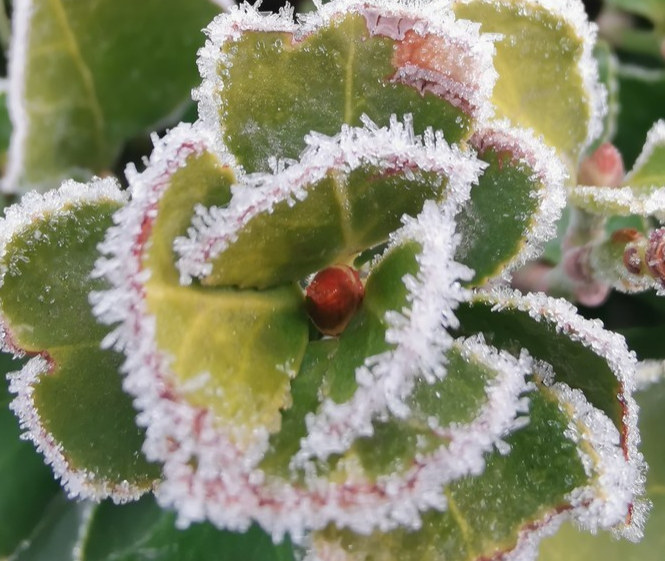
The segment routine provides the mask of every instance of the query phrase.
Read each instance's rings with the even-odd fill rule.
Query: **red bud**
[[[306,289],[306,307],[312,321],[323,334],[335,336],[342,332],[357,312],[364,297],[364,288],[357,271],[350,267],[343,265],[337,265],[320,270]]]

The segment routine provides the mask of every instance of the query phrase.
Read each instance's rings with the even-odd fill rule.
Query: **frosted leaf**
[[[258,467],[267,447],[267,429],[254,429],[252,442],[240,445],[230,426],[220,426],[211,411],[188,404],[187,396],[208,379],[204,374],[178,390],[169,373],[169,359],[155,344],[155,322],[146,311],[144,287],[150,276],[140,268],[146,221],[154,220],[154,211],[174,171],[185,164],[188,155],[209,149],[214,140],[199,127],[180,126],[159,143],[145,173],[131,176],[133,202],[122,210],[101,249],[108,256],[98,261],[96,273],[110,279],[114,286],[110,291],[93,295],[95,310],[106,322],[122,322],[105,343],[125,351],[125,388],[134,395],[141,425],[147,426],[146,455],[163,463],[164,480],[158,492],[160,503],[178,508],[180,524],[207,519],[221,527],[241,531],[256,521],[278,538],[288,532],[296,542],[302,540],[307,529],[320,528],[331,522],[365,531],[418,525],[420,512],[446,507],[440,491],[441,483],[482,469],[484,452],[502,444],[504,434],[523,426],[526,403],[519,395],[528,388],[523,377],[531,370],[527,356],[518,360],[487,347],[479,338],[463,343],[467,353],[498,371],[496,381],[487,387],[487,403],[469,425],[440,427],[441,438],[449,442],[404,472],[379,477],[371,486],[362,480],[337,482],[308,471],[303,484],[267,475]],[[407,219],[403,228],[392,236],[391,248],[416,239],[424,248],[419,258],[420,273],[405,282],[411,293],[409,309],[390,313],[388,337],[396,351],[372,361],[378,367],[371,397],[377,395],[384,402],[373,410],[406,414],[404,401],[417,374],[433,380],[445,375],[441,361],[453,342],[445,328],[454,325],[454,306],[468,293],[460,287],[458,279],[468,277],[470,271],[450,260],[455,247],[454,213],[470,191],[468,183],[451,188],[442,208],[430,201],[417,219]],[[412,150],[422,158],[438,150],[436,141]],[[389,138],[402,140],[404,146],[413,147],[403,128],[398,136],[396,123]],[[359,136],[365,135],[370,154],[370,137],[390,132],[366,129]],[[313,153],[332,139],[319,138]],[[472,178],[477,166],[463,160]],[[284,177],[296,164],[276,172]],[[367,395],[367,386],[358,391]]]
[[[555,235],[557,222],[565,202],[564,180],[567,172],[557,153],[529,130],[512,127],[506,120],[490,123],[486,128],[475,132],[470,141],[482,160],[489,156],[490,166],[485,170],[476,194],[472,190],[472,198],[461,218],[460,229],[462,239],[458,258],[476,270],[475,284],[483,284],[486,279],[500,274],[505,277],[529,260],[536,258],[540,253],[543,243]]]
[[[358,435],[372,434],[372,419],[389,411],[399,417],[407,417],[409,412],[403,401],[412,391],[415,377],[422,375],[428,380],[441,379],[445,374],[443,367],[445,353],[453,341],[447,330],[458,325],[454,313],[457,303],[467,298],[468,292],[461,287],[460,280],[468,279],[471,273],[468,269],[454,262],[453,257],[459,238],[455,233],[455,216],[459,204],[452,195],[440,210],[432,203],[427,204],[418,218],[406,220],[404,228],[397,232],[385,254],[389,254],[391,247],[414,241],[422,246],[422,252],[418,257],[420,268],[417,276],[402,279],[409,290],[411,306],[408,310],[387,312],[386,320],[390,327],[386,333],[386,341],[395,346],[393,350],[375,357],[368,357],[356,375],[359,388],[349,402],[338,404],[330,400],[323,403],[320,413],[308,420],[309,435],[302,444],[301,459],[312,457],[324,458],[333,453],[344,451]]]
[[[10,392],[17,395],[9,406],[19,419],[20,426],[24,431],[22,438],[33,442],[38,452],[42,453],[46,464],[51,466],[56,478],[60,479],[62,485],[71,498],[88,499],[99,501],[109,498],[119,504],[137,500],[146,492],[145,488],[134,485],[127,481],[115,484],[98,477],[90,471],[73,468],[67,458],[67,452],[43,423],[33,397],[34,389],[42,376],[48,376],[53,365],[47,358],[37,356],[31,359],[20,371],[8,375]]]
[[[124,204],[127,200],[127,196],[119,189],[119,185],[115,179],[111,178],[94,179],[89,183],[83,184],[71,180],[64,182],[58,190],[54,190],[42,195],[34,192],[26,194],[21,200],[20,204],[13,205],[5,209],[5,218],[0,221],[0,287],[7,270],[5,259],[8,244],[14,239],[21,236],[35,221],[54,215],[67,212],[69,208],[74,208],[82,205],[108,201]],[[13,345],[3,326],[2,339],[2,348],[8,352],[22,352]]]
[[[177,238],[174,247],[180,255],[178,266],[181,272],[181,283],[188,284],[194,276],[204,279],[213,273],[212,261],[234,243],[241,231],[256,217],[270,214],[279,202],[287,202],[292,206],[306,199],[310,189],[331,172],[347,174],[363,165],[373,166],[388,173],[404,173],[407,179],[411,169],[421,172],[435,172],[449,179],[445,191],[456,197],[466,197],[471,184],[477,180],[482,164],[456,147],[449,147],[440,133],[427,132],[424,137],[414,136],[410,118],[401,123],[393,116],[390,127],[380,128],[366,119],[365,127],[355,128],[344,126],[338,136],[330,137],[312,133],[306,138],[307,146],[299,161],[288,165],[279,165],[275,174],[258,173],[244,176],[235,190],[230,204],[222,208],[199,208],[188,237]]]
[[[494,96],[498,116],[506,116],[514,120],[515,125],[530,126],[545,136],[545,141],[556,148],[568,153],[574,161],[567,162],[572,170],[576,167],[578,156],[602,133],[603,119],[607,109],[607,92],[599,80],[598,66],[593,54],[597,31],[596,25],[589,22],[583,3],[579,0],[455,0],[451,3],[458,16],[483,22],[483,31],[504,32],[507,52],[516,47],[503,62],[494,59],[500,75],[495,88]],[[561,81],[549,83],[553,91],[563,87],[572,87],[560,95],[580,96],[581,100],[573,97],[567,102],[551,97],[544,101],[551,92],[542,91],[541,81],[529,72],[526,85],[521,83],[526,62],[544,68],[546,64],[554,72],[552,76],[541,75],[543,83],[556,75]],[[558,33],[559,42],[550,46],[532,44],[533,52],[524,52],[524,43],[529,32],[538,33],[545,30]],[[556,114],[560,120],[550,120],[552,109],[542,114],[537,103],[546,104],[557,104],[561,111]],[[566,139],[560,135],[570,133],[566,126],[579,127],[581,112],[584,113],[584,126],[573,133],[577,145],[569,145],[572,138]],[[516,19],[506,26],[492,13],[515,13]],[[558,52],[568,48],[572,58],[555,67]],[[580,113],[570,111],[570,104],[576,104],[580,109]],[[575,53],[571,48],[572,42],[576,43]],[[497,43],[497,50],[502,51],[501,43]],[[528,94],[521,91],[522,87],[527,87]],[[517,89],[521,93],[512,97]],[[545,56],[548,60],[535,58]]]
[[[625,473],[633,490],[639,489],[645,468],[643,457],[638,450],[639,434],[637,427],[637,416],[638,408],[632,395],[635,390],[636,380],[636,361],[634,353],[629,351],[623,337],[615,333],[604,330],[601,322],[597,320],[587,320],[578,315],[576,308],[566,300],[552,298],[540,293],[523,295],[518,292],[499,288],[483,293],[475,293],[473,300],[493,306],[492,311],[503,311],[518,310],[526,313],[537,322],[550,323],[556,332],[582,345],[604,360],[618,383],[618,392],[614,406],[620,407],[621,418],[613,424],[619,430],[620,446],[629,468]],[[635,531],[629,523],[623,532],[628,535]],[[586,390],[588,400],[591,393]],[[580,380],[585,381],[581,375]]]
[[[636,499],[644,495],[645,489],[644,463],[641,454],[637,453],[633,458],[627,457],[622,448],[622,439],[620,433],[607,416],[588,402],[581,391],[572,389],[564,384],[556,383],[549,388],[554,392],[567,412],[572,412],[571,424],[567,433],[568,437],[578,444],[578,450],[588,475],[592,478],[592,483],[588,488],[575,490],[569,498],[574,508],[571,513],[574,520],[585,529],[595,533],[599,528],[606,529],[615,528],[617,533],[637,542],[642,536],[644,518],[641,514],[633,519],[631,513]]]
[[[496,76],[492,63],[494,37],[478,34],[478,24],[456,21],[447,1],[404,3],[390,0],[368,3],[355,0],[335,0],[310,13],[298,16],[298,23],[294,22],[292,8],[287,6],[277,14],[262,13],[246,3],[215,19],[206,31],[209,39],[200,53],[199,68],[204,82],[194,93],[202,120],[216,135],[220,144],[246,136],[262,146],[252,148],[248,143],[246,149],[280,157],[297,157],[305,133],[313,128],[332,135],[345,123],[358,126],[359,110],[352,99],[340,99],[346,111],[339,115],[333,110],[339,104],[333,103],[318,107],[305,98],[329,95],[328,91],[305,93],[295,101],[292,86],[282,93],[280,83],[276,81],[274,95],[286,98],[284,107],[276,104],[274,111],[292,111],[292,103],[297,103],[301,121],[309,123],[315,113],[320,114],[294,139],[293,123],[289,121],[288,130],[281,131],[281,119],[264,124],[261,116],[252,117],[249,107],[245,117],[238,117],[244,97],[235,98],[235,106],[225,98],[233,95],[235,85],[231,76],[236,50],[247,48],[240,42],[244,35],[260,36],[265,33],[266,48],[256,52],[252,57],[278,56],[282,59],[290,55],[292,49],[277,48],[285,41],[291,43],[294,51],[318,33],[334,30],[340,22],[354,16],[364,17],[370,38],[381,37],[393,39],[397,47],[393,57],[394,77],[387,73],[386,84],[406,83],[422,94],[431,92],[483,121],[492,115],[489,99]],[[361,98],[387,95],[383,90],[375,90],[373,80],[358,93]],[[250,156],[250,171],[266,170],[264,156]],[[367,104],[374,120],[383,121],[383,111],[379,109],[386,101]],[[385,115],[386,121],[390,112],[415,113],[415,98],[399,111],[394,107]],[[325,57],[328,48],[325,43],[308,55]],[[259,96],[259,104],[272,103],[267,94]],[[255,129],[263,129],[261,136],[254,138]],[[353,72],[353,58],[345,68]],[[261,73],[269,72],[271,68],[261,66]],[[302,91],[307,92],[308,83],[302,83]],[[230,122],[240,118],[244,124]],[[351,95],[342,90],[340,97]],[[328,49],[333,50],[340,48],[333,44]],[[394,93],[397,101],[402,94]],[[432,56],[433,46],[438,56]],[[362,73],[356,80],[363,80]]]
[[[142,436],[133,423],[134,412],[129,399],[121,390],[114,355],[98,350],[98,344],[106,330],[97,325],[87,303],[87,292],[96,284],[87,277],[96,256],[95,244],[111,221],[111,214],[125,203],[127,198],[113,178],[83,184],[68,180],[60,189],[41,195],[34,193],[24,196],[20,203],[7,209],[5,219],[0,222],[0,292],[2,348],[19,356],[34,356],[22,370],[11,375],[10,391],[18,394],[12,406],[26,432],[25,438],[33,441],[71,496],[100,500],[109,497],[118,502],[133,500],[152,488],[157,470],[147,466],[139,452]],[[96,388],[104,401],[90,403],[90,386]],[[119,417],[108,424],[107,412],[112,410]],[[72,417],[72,401],[77,409]]]

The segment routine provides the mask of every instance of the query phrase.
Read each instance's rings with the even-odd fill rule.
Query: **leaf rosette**
[[[105,352],[123,356],[123,387],[134,399],[138,425],[145,428],[144,455],[162,468],[157,500],[177,510],[181,524],[207,520],[221,528],[242,532],[257,522],[278,541],[287,534],[314,559],[466,559],[532,552],[540,537],[568,516],[590,530],[614,528],[630,537],[640,533],[643,471],[631,394],[635,360],[622,339],[583,319],[562,301],[486,288],[535,255],[552,232],[564,201],[565,176],[600,129],[602,101],[590,52],[594,34],[574,1],[569,13],[542,2],[368,3],[340,0],[326,5],[295,23],[289,10],[268,16],[245,4],[214,20],[198,63],[204,80],[197,92],[201,117],[195,125],[180,125],[158,140],[143,173],[129,167],[130,201],[115,213],[84,291],[101,326],[95,336]],[[303,290],[314,274],[336,264],[355,265],[365,286],[363,303],[338,337],[321,337],[307,315]],[[547,85],[515,75],[515,42],[540,45],[527,59],[532,66],[547,59]],[[0,296],[8,334],[22,322],[4,309],[14,291],[4,282]],[[554,108],[544,116],[526,101],[541,96]],[[35,381],[20,373],[13,384],[31,388]],[[548,50],[553,36],[565,41],[565,50]],[[100,240],[88,232],[88,244]]]

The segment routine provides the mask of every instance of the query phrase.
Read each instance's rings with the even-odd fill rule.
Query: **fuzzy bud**
[[[619,187],[623,181],[625,174],[625,169],[622,157],[616,147],[609,143],[605,143],[598,148],[592,155],[581,162],[578,174],[578,184],[589,186]]]

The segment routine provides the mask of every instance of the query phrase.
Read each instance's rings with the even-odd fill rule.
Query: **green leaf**
[[[288,539],[280,544],[273,544],[271,537],[254,525],[245,534],[222,531],[206,523],[193,525],[186,529],[176,528],[176,514],[159,507],[152,496],[147,496],[134,503],[120,506],[107,501],[100,504],[78,503],[66,500],[63,495],[58,495],[45,510],[43,519],[35,531],[7,561],[67,561],[75,559],[81,561],[294,561],[294,550]]]
[[[8,406],[12,398],[7,389],[5,382],[1,382],[0,387],[0,518],[0,558],[4,558],[14,551],[21,541],[27,538],[43,516],[43,511],[55,495],[59,487],[41,458],[36,454],[33,446],[19,439],[21,432],[16,418],[10,410]],[[1,365],[0,372],[3,375],[20,367],[20,363],[10,361],[10,355],[2,354],[0,358]]]
[[[7,82],[5,81],[0,81],[0,173],[4,175],[7,159],[7,153],[9,146],[10,138],[12,130],[12,126],[9,115],[8,101]]]
[[[518,138],[514,130],[512,139],[508,131],[496,132],[491,130],[475,135],[474,140],[480,147],[479,158],[488,164],[477,185],[472,188],[470,200],[463,209],[458,218],[458,229],[461,239],[455,259],[473,269],[475,274],[469,285],[480,286],[501,273],[515,268],[534,256],[544,238],[548,236],[564,200],[562,188],[563,179],[562,170],[557,169],[555,154],[543,153],[543,148],[534,139],[530,145],[527,138]]]
[[[86,529],[90,515],[94,507],[90,502],[76,502],[69,500],[62,493],[57,495],[44,510],[42,520],[27,541],[10,557],[8,561],[42,561],[67,560],[74,559],[82,532]]]
[[[186,529],[178,529],[175,525],[176,515],[159,507],[153,498],[148,496],[133,504],[118,506],[105,502],[95,508],[81,548],[80,561],[295,561],[293,549],[288,539],[280,544],[274,544],[270,536],[254,525],[246,533],[235,533],[220,530],[207,523],[193,525]]]
[[[549,363],[553,368],[557,380],[582,391],[590,403],[605,413],[619,430],[623,430],[624,416],[624,407],[622,382],[619,378],[620,368],[627,370],[631,367],[631,358],[621,338],[577,316],[575,309],[565,301],[549,298],[536,294],[523,297],[516,293],[484,293],[478,292],[468,304],[463,304],[458,308],[457,315],[461,325],[459,333],[466,336],[481,332],[492,345],[516,354],[525,349],[535,358]],[[607,354],[610,347],[615,347],[616,357]],[[615,366],[618,359],[622,362],[620,367]]]
[[[665,419],[663,404],[665,403],[665,382],[660,382],[635,395],[640,409],[639,425],[642,442],[641,449],[649,466],[647,474],[647,496],[653,503],[653,507],[645,526],[645,536],[641,542],[636,544],[617,540],[606,534],[600,534],[595,536],[580,532],[571,525],[565,525],[557,535],[542,542],[539,561],[572,561],[594,559],[603,559],[609,561],[660,561],[665,545],[665,535],[662,530],[665,525],[665,451],[662,438],[662,429]]]
[[[617,132],[614,143],[621,153],[627,168],[632,167],[641,150],[648,132],[657,120],[665,118],[665,108],[661,102],[665,95],[665,70],[657,69],[648,69],[636,66],[620,65],[618,73],[619,83],[619,110]]]
[[[148,0],[137,3],[130,0],[101,0],[93,4],[74,0],[34,0],[17,5],[13,26],[24,31],[13,34],[11,78],[23,96],[14,100],[13,119],[16,127],[12,141],[10,163],[6,183],[9,188],[24,191],[34,188],[45,190],[56,186],[61,179],[73,176],[86,180],[91,174],[105,172],[114,163],[124,142],[173,118],[185,103],[198,79],[194,57],[204,38],[200,31],[220,10],[211,0],[178,1]]]
[[[665,2],[662,0],[606,0],[607,4],[626,11],[632,13],[640,15],[651,20],[657,25],[661,25],[665,24]]]
[[[469,92],[479,91],[476,75],[481,75],[476,54],[478,38],[457,36],[456,43],[440,31],[420,36],[408,30],[420,21],[436,30],[425,14],[410,13],[406,7],[394,16],[389,9],[352,5],[344,8],[345,12],[328,12],[309,21],[306,34],[293,36],[297,29],[286,16],[281,20],[267,19],[263,22],[253,8],[243,7],[234,24],[242,33],[231,38],[223,20],[219,31],[212,34],[226,39],[222,44],[204,52],[203,59],[209,74],[199,95],[207,108],[201,113],[220,120],[226,145],[247,172],[269,171],[270,158],[297,158],[305,146],[305,137],[312,131],[328,135],[336,135],[343,124],[359,127],[363,113],[380,126],[388,125],[391,115],[413,115],[415,134],[420,134],[428,127],[444,131],[447,142],[454,143],[469,135],[471,120],[469,114],[477,100],[468,99]],[[420,66],[430,44],[439,49],[440,57],[426,62],[441,76],[449,76],[439,83],[438,78],[401,75],[407,65]],[[205,95],[219,97],[219,105],[207,107]]]
[[[96,323],[87,299],[90,291],[105,287],[105,282],[90,277],[97,254],[96,247],[112,222],[111,217],[124,201],[112,180],[100,180],[90,186],[70,182],[47,196],[28,195],[20,205],[11,208],[3,225],[6,235],[2,258],[3,275],[0,299],[10,349],[38,356],[12,377],[12,390],[19,394],[13,405],[28,433],[71,493],[97,497],[113,496],[119,500],[126,500],[149,489],[159,474],[159,468],[147,462],[140,452],[145,433],[134,424],[135,413],[130,397],[123,392],[119,372],[123,358],[117,352],[100,349],[100,344],[109,329]]]
[[[404,215],[416,217],[428,200],[439,201],[447,188],[456,193],[466,191],[477,178],[482,165],[473,155],[450,147],[440,134],[415,138],[409,118],[403,124],[392,118],[390,127],[378,128],[370,124],[363,128],[345,128],[335,137],[314,137],[300,160],[273,175],[261,176],[237,187],[228,207],[208,209],[200,213],[188,237],[176,240],[181,259],[178,264],[181,272],[201,277],[204,284],[263,288],[300,280],[326,266],[338,262],[350,261],[360,252],[386,242],[390,233],[399,229]]]
[[[574,172],[582,149],[590,142],[590,126],[594,137],[600,116],[600,108],[595,84],[585,80],[584,74],[593,64],[589,39],[585,36],[587,27],[586,18],[581,5],[566,5],[566,9],[574,9],[572,14],[558,9],[549,9],[528,1],[499,0],[495,2],[475,1],[457,1],[453,8],[458,17],[481,23],[482,33],[501,33],[503,39],[496,42],[494,64],[499,76],[491,98],[497,109],[497,117],[508,117],[514,125],[532,129],[538,135],[542,134],[547,144],[555,148]]]
[[[593,53],[598,65],[600,83],[604,85],[608,94],[607,105],[607,111],[603,120],[603,132],[587,150],[588,155],[592,153],[605,142],[611,142],[614,138],[617,128],[618,117],[620,109],[619,102],[619,80],[618,76],[619,64],[618,58],[608,43],[600,39],[595,45]]]
[[[144,242],[149,244],[145,252],[144,265],[151,270],[151,276],[145,286],[147,311],[155,318],[157,347],[172,355],[173,383],[191,405],[209,407],[222,425],[244,427],[251,433],[254,428],[267,426],[274,430],[279,420],[279,410],[288,400],[289,379],[298,369],[308,340],[308,322],[300,289],[294,285],[282,286],[266,291],[180,285],[173,244],[174,238],[186,234],[196,205],[224,205],[230,198],[230,187],[235,177],[212,153],[204,151],[200,154],[189,156],[183,165],[169,177],[168,185],[159,202],[157,215]]]
[[[260,288],[296,281],[329,265],[347,260],[360,251],[386,241],[390,233],[398,229],[403,215],[416,216],[426,200],[440,198],[445,189],[446,178],[436,173],[410,169],[404,172],[383,169],[378,166],[364,165],[346,174],[332,168],[323,179],[307,186],[307,197],[295,204],[288,200],[277,202],[270,211],[257,215],[238,233],[237,237],[212,263],[212,273],[202,281],[208,285],[223,285],[254,286]]]
[[[446,487],[445,492],[449,507],[443,513],[433,510],[424,515],[422,528],[417,530],[402,529],[386,533],[376,532],[368,536],[355,535],[347,530],[338,530],[332,527],[314,535],[314,549],[333,551],[345,550],[356,561],[385,561],[396,559],[403,561],[450,561],[491,558],[499,552],[508,552],[516,546],[519,532],[538,527],[550,515],[567,507],[566,494],[587,481],[575,444],[562,435],[568,426],[569,420],[546,389],[530,393],[530,424],[505,439],[511,450],[506,456],[496,452],[489,455],[485,469],[481,474],[464,478]]]

